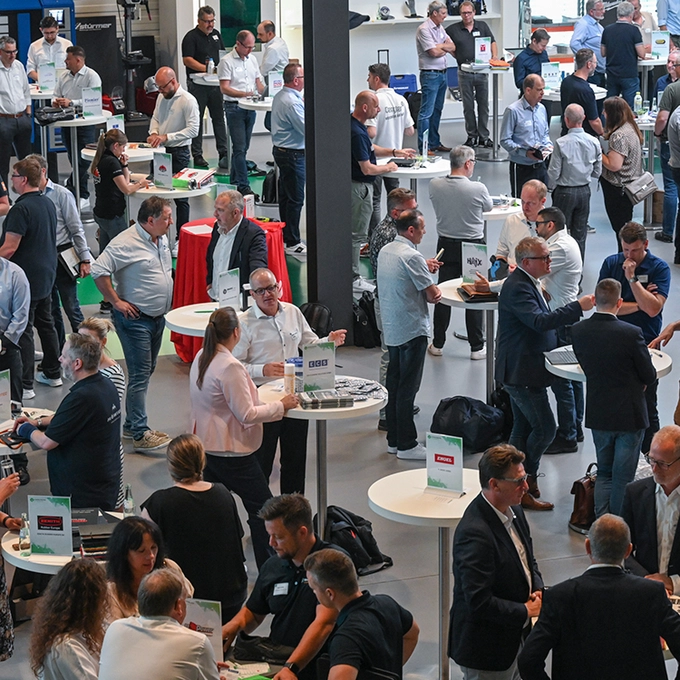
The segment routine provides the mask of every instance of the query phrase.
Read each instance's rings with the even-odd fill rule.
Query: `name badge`
[[[648,275],[644,274],[642,274],[638,276],[638,279],[641,284],[646,284],[649,282],[649,278]]]
[[[273,594],[274,596],[287,595],[289,589],[289,585],[286,581],[286,583],[281,583],[275,584]]]
[[[472,36],[475,37],[479,37],[480,35],[480,31],[476,30],[472,32]]]
[[[217,41],[219,36],[215,34],[215,35],[212,36],[213,40]]]

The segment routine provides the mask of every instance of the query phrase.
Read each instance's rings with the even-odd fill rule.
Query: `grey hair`
[[[151,572],[142,579],[138,591],[138,603],[140,616],[168,616],[172,611],[178,599],[185,597],[185,587],[183,581],[177,573],[167,568],[161,568]]]
[[[631,3],[625,0],[619,4],[616,11],[617,13],[617,19],[626,17],[631,16],[634,14],[635,9]]]
[[[468,160],[471,160],[475,158],[475,153],[473,148],[464,145],[460,145],[453,148],[450,153],[450,165],[452,170],[456,170],[462,168]]]
[[[585,7],[585,11],[587,15],[588,14],[594,9],[596,5],[602,2],[602,0],[587,0]]]
[[[574,103],[567,105],[564,114],[565,119],[574,124],[581,123],[585,118],[585,113],[583,108],[581,105]]]
[[[517,244],[515,251],[515,258],[517,263],[521,263],[523,259],[533,256],[534,251],[541,245],[545,244],[545,240],[540,237],[526,237]]]
[[[435,12],[447,9],[446,5],[439,0],[434,0],[429,3],[427,10],[428,17]]]
[[[249,278],[249,283],[252,290],[254,286],[253,282],[256,278],[262,275],[267,274],[272,278],[276,284],[277,280],[276,275],[272,271],[267,268],[256,268],[250,275]]]
[[[221,199],[228,198],[228,204],[237,209],[242,213],[244,209],[244,200],[243,195],[239,192],[235,190],[226,190],[218,194],[216,198],[216,202]]]
[[[0,37],[0,49],[4,49],[7,45],[16,45],[16,39],[10,36],[4,36]]]
[[[592,558],[595,562],[607,564],[622,564],[631,542],[630,530],[623,518],[610,514],[604,514],[594,522],[588,533]]]

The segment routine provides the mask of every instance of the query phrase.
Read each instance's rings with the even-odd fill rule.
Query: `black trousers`
[[[166,153],[170,153],[172,157],[172,170],[173,174],[178,172],[188,167],[191,159],[189,145],[180,147],[165,147]],[[190,211],[189,200],[185,198],[183,199],[174,199],[176,207],[176,230],[178,240],[180,228],[190,219]],[[213,88],[204,88],[208,90]]]
[[[583,263],[585,260],[585,251],[588,221],[590,209],[590,198],[591,194],[589,185],[570,187],[557,185],[553,191],[552,195],[554,207],[558,207],[564,213],[567,228],[570,234],[578,243]]]
[[[441,283],[462,276],[462,239],[453,239],[439,236],[437,244],[437,253],[443,248],[442,265],[439,270],[438,282]],[[482,349],[484,345],[483,325],[484,321],[484,313],[479,310],[465,310],[465,317],[466,330],[471,351],[477,351]],[[434,324],[433,345],[438,348],[442,348],[446,340],[446,334],[450,321],[451,309],[449,305],[439,303],[435,305],[433,320]],[[484,239],[465,239],[466,242],[477,243],[484,243]]]
[[[284,417],[282,420],[263,424],[263,441],[259,449],[253,454],[257,460],[268,483],[272,471],[278,442],[280,444],[280,485],[281,493],[299,493],[304,494],[305,488],[307,440],[309,421],[305,420],[298,420]]]
[[[600,177],[600,184],[602,188],[605,208],[608,217],[612,228],[615,233],[617,242],[618,252],[622,251],[620,240],[618,236],[620,229],[628,222],[632,220],[633,214],[633,205],[625,194],[622,187],[616,186],[611,183],[603,177]]]
[[[30,115],[25,114],[18,118],[0,118],[0,176],[9,191],[11,184],[8,180],[10,160],[14,154],[20,161],[32,152],[31,138],[32,130],[32,119]]]
[[[510,168],[510,176],[511,192],[513,197],[519,197],[521,193],[522,188],[526,182],[532,179],[537,179],[547,185],[548,181],[547,165],[545,161],[531,165],[522,165],[511,161],[509,164]]]
[[[657,401],[658,379],[651,385],[647,386],[645,393],[645,399],[647,406],[649,422],[649,426],[645,431],[644,437],[641,445],[641,449],[643,453],[649,452],[653,436],[660,430],[660,423],[657,405]]]
[[[203,122],[205,109],[208,108],[212,122],[219,159],[228,154],[228,141],[224,114],[222,93],[218,87],[199,85],[189,78],[188,90],[197,100],[199,108],[199,134],[191,141],[191,153],[193,157],[203,156]]]
[[[58,339],[52,314],[52,298],[51,293],[46,297],[39,300],[31,300],[28,323],[25,330],[20,339],[19,343],[23,367],[23,388],[28,390],[33,389],[34,379],[34,362],[35,344],[33,332],[34,324],[40,338],[44,356],[42,361],[43,371],[47,378],[59,378],[61,374],[61,367],[59,361],[60,349],[58,345]]]
[[[22,380],[22,360],[20,347],[7,339],[4,334],[0,334],[0,340],[4,351],[0,356],[0,371],[10,370],[10,392],[11,400],[21,403],[23,395]]]

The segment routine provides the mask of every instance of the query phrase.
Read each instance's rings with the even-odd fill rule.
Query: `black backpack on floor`
[[[354,325],[354,342],[355,346],[371,349],[381,345],[381,336],[377,324],[375,313],[375,299],[373,293],[364,290],[360,299],[353,302]]]
[[[326,337],[333,330],[332,314],[330,309],[324,304],[316,302],[311,303],[307,302],[300,306],[300,310],[314,332],[321,338]]]

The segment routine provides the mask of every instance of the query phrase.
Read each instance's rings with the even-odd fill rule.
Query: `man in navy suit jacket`
[[[617,318],[617,314],[622,305],[621,283],[607,277],[597,284],[595,295],[597,310],[593,316],[572,327],[572,343],[575,354],[586,376],[587,390],[585,425],[591,429],[596,451],[598,469],[595,493],[595,512],[598,517],[609,512],[620,516],[626,485],[634,480],[641,445],[645,431],[649,424],[645,389],[656,382],[656,372],[640,328]]]
[[[553,504],[538,500],[541,494],[536,481],[541,457],[554,438],[556,431],[555,419],[551,410],[546,389],[551,382],[551,374],[546,370],[544,353],[559,346],[556,329],[577,322],[584,312],[593,308],[593,296],[586,296],[550,312],[538,278],[550,273],[550,250],[542,238],[526,237],[515,248],[517,267],[505,281],[499,299],[498,344],[494,378],[503,385],[510,396],[514,420],[509,443],[526,453],[526,469],[528,476],[528,490],[522,499],[522,506],[529,509],[552,510]]]
[[[666,680],[667,676],[660,639],[664,638],[675,658],[680,652],[680,617],[674,610],[661,584],[623,572],[623,561],[632,548],[628,527],[621,518],[606,513],[592,525],[585,546],[593,564],[582,575],[554,586],[544,592],[542,609],[538,621],[527,639],[518,659],[522,680],[549,680],[545,670],[545,659],[551,649],[553,653],[551,677],[556,680]]]
[[[654,436],[647,459],[652,466],[653,476],[633,482],[626,487],[623,503],[622,516],[630,527],[633,551],[626,561],[626,566],[635,574],[663,582],[669,593],[680,595],[680,538],[678,534],[678,520],[680,516],[680,494],[677,490],[680,486],[680,426],[670,425],[663,428]],[[661,546],[659,546],[658,517],[661,517]]]
[[[455,531],[453,554],[454,589],[449,639],[449,656],[461,666],[465,678],[487,677],[483,671],[492,671],[496,680],[510,680],[518,677],[516,659],[523,635],[528,632],[531,619],[539,614],[541,608],[543,581],[534,557],[529,526],[520,504],[527,487],[527,477],[523,464],[525,456],[512,445],[502,444],[486,450],[479,462],[479,472],[482,491],[468,506]]]

